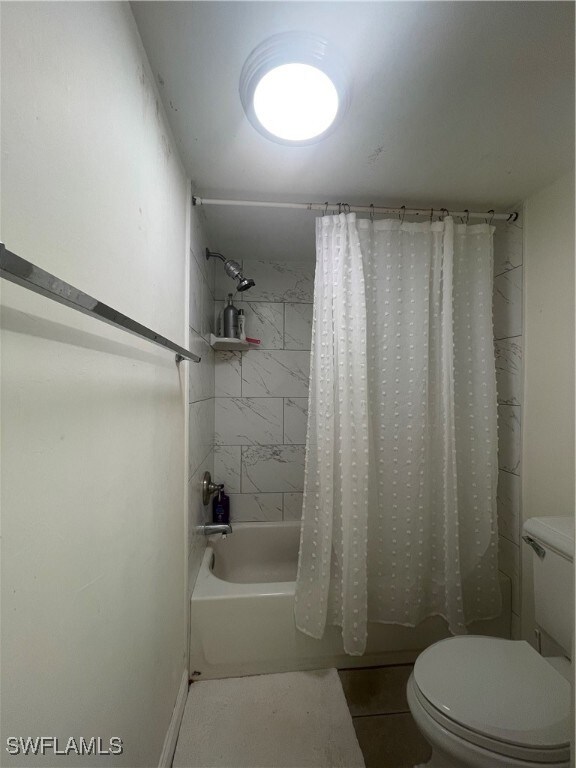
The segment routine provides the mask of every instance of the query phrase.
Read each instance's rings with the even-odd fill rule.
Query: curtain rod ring
[[[433,214],[434,210],[435,209],[431,208],[430,213],[430,223],[432,223],[433,218]]]
[[[406,210],[406,206],[404,205],[402,205],[400,209],[401,213],[401,215],[399,212],[399,218],[402,225],[404,222],[405,214]]]
[[[371,203],[370,206],[371,209],[370,214],[370,219],[373,223],[374,219],[374,204]]]
[[[494,209],[491,209],[487,212],[492,214],[489,223],[487,218],[485,219],[485,223],[490,224],[491,226],[495,213]]]
[[[329,204],[327,200],[325,203],[324,216],[328,215],[327,214],[328,206]]]

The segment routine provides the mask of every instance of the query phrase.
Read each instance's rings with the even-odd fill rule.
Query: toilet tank
[[[567,656],[571,656],[572,638],[574,623],[574,517],[541,517],[527,520],[523,528],[523,540],[533,548],[533,574],[535,617],[538,627],[556,642],[565,652]]]

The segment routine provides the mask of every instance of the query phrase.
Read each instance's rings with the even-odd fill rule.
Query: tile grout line
[[[517,477],[521,477],[520,475],[503,468],[498,467],[498,470],[510,475]]]
[[[495,280],[496,278],[509,273],[519,268],[523,267],[523,261],[522,263],[515,266],[511,268],[498,273],[499,274],[494,274],[493,279]]]
[[[520,543],[515,541],[508,536],[507,536],[499,531],[498,533],[498,537],[504,539],[515,546],[520,547]]]
[[[366,718],[371,717],[388,717],[400,715],[411,714],[409,708],[409,709],[392,712],[381,712],[368,714],[364,714],[352,715],[353,720]]]
[[[517,334],[503,337],[494,337],[494,341],[503,341],[511,339],[519,338],[523,338],[523,333],[519,333],[521,334]]]

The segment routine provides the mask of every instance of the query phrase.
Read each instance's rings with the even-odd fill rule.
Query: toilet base
[[[438,756],[434,751],[431,757],[427,763],[414,766],[414,768],[462,768],[462,764],[451,761],[447,762],[445,758]]]
[[[453,761],[444,755],[440,755],[432,746],[432,755],[426,764],[419,764],[413,767],[415,768],[462,768],[462,763]]]

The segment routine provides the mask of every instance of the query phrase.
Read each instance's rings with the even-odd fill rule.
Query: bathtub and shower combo
[[[235,523],[233,534],[226,537],[214,536],[209,538],[191,599],[190,670],[197,678],[206,679],[332,667],[338,668],[409,663],[427,646],[449,635],[446,623],[439,617],[431,617],[414,628],[391,624],[370,624],[366,653],[360,657],[345,655],[339,627],[327,626],[322,640],[312,639],[296,629],[294,617],[294,602],[300,531],[300,522],[273,523]],[[511,587],[509,579],[501,573],[500,580],[504,607],[500,618],[472,623],[468,630],[474,634],[510,637]]]

